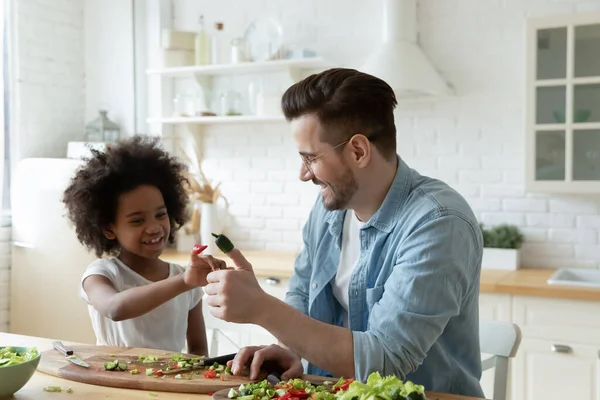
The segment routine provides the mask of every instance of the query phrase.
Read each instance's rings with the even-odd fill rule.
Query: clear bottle
[[[223,30],[224,24],[221,22],[217,22],[215,25],[215,34],[213,34],[211,44],[211,64],[220,64],[224,63],[222,59],[224,37],[223,36]]]
[[[210,48],[209,49],[210,43],[209,38],[205,30],[204,23],[204,19],[203,15],[200,15],[199,20],[200,28],[196,35],[195,40],[195,65],[204,65],[209,64]]]

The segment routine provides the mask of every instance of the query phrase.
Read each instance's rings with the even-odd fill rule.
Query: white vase
[[[202,254],[207,255],[218,255],[219,250],[215,243],[215,239],[212,235],[212,233],[221,234],[221,224],[218,207],[216,204],[208,203],[201,203],[200,228],[200,243],[208,246]]]

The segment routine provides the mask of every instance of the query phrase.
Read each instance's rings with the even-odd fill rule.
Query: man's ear
[[[112,240],[116,239],[116,236],[111,229],[104,229],[103,232],[106,238],[110,240]]]
[[[360,134],[356,134],[351,138],[350,143],[352,147],[352,156],[359,167],[363,167],[367,165],[370,159],[371,155],[371,146],[369,141],[366,136]]]

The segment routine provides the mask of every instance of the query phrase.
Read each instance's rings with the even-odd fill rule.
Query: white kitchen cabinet
[[[600,399],[600,369],[598,359],[598,346],[586,345],[571,342],[524,338],[521,343],[518,355],[513,363],[513,399],[525,400],[558,399],[596,400]]]
[[[600,56],[600,12],[583,12],[576,14],[530,20],[527,27],[526,78],[526,186],[529,191],[551,193],[600,193]]]
[[[480,293],[479,300],[479,315],[481,319],[496,321],[509,322],[511,321],[512,297],[508,295],[496,294]]]
[[[517,356],[512,364],[513,399],[531,400],[536,399],[562,399],[566,398],[600,400],[600,371],[598,358],[600,347],[600,302],[542,298],[522,296],[513,296],[513,321],[521,327],[523,338]]]

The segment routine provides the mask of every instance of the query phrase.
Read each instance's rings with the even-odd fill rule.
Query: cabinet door
[[[559,342],[547,340],[523,338],[516,358],[513,364],[512,374],[513,382],[513,399],[527,400],[556,399],[600,400],[599,392],[600,370],[597,355],[598,347],[566,342]]]
[[[483,320],[488,320],[510,322],[511,320],[511,296],[509,295],[496,294],[480,293],[479,300],[479,317]]]
[[[560,193],[600,193],[600,59],[595,55],[600,54],[600,13],[587,12],[578,14],[537,19],[528,21],[527,52],[527,82],[526,141],[527,155],[526,181],[528,190],[539,192]]]

